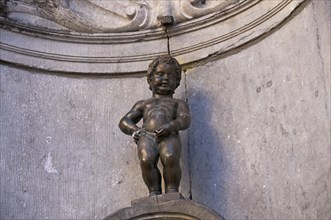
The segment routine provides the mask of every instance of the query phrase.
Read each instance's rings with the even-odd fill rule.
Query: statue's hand
[[[139,129],[135,131],[132,135],[133,141],[137,144],[141,136],[141,130]]]
[[[175,129],[173,124],[171,123],[167,123],[169,124],[165,124],[160,127],[160,128],[155,131],[157,137],[168,136],[173,132],[174,132],[174,128]]]

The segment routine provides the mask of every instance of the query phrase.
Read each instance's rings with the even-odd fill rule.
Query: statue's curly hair
[[[158,65],[163,64],[167,64],[174,65],[175,67],[175,71],[177,82],[176,88],[180,85],[182,68],[177,60],[169,55],[164,55],[158,57],[151,62],[147,71],[147,80],[150,86],[149,89],[152,90],[151,85],[152,78],[155,71]]]

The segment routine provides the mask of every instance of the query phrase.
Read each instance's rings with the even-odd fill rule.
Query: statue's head
[[[160,56],[153,60],[148,69],[147,74],[147,80],[149,84],[149,88],[154,92],[152,93],[157,93],[166,95],[173,94],[176,88],[180,85],[181,75],[181,67],[177,60],[169,55]]]

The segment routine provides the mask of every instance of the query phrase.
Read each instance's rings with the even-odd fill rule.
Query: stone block
[[[106,217],[104,220],[141,220],[145,219],[170,220],[182,220],[186,219],[193,220],[202,220],[206,219],[211,220],[224,220],[224,218],[216,212],[209,208],[201,204],[189,200],[185,200],[183,196],[179,193],[172,193],[155,196],[142,198],[132,201],[132,206],[127,208],[122,209]]]

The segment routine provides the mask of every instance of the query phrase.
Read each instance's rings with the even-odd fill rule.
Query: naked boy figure
[[[188,128],[190,124],[190,118],[188,105],[185,101],[173,98],[174,91],[180,85],[181,75],[181,68],[177,60],[169,56],[162,56],[155,59],[149,66],[147,73],[147,80],[153,95],[150,99],[138,101],[128,113],[120,120],[119,127],[126,135],[132,135],[134,141],[138,147],[138,155],[142,172],[143,179],[149,190],[149,196],[158,195],[162,193],[161,182],[161,175],[157,165],[160,158],[163,167],[163,176],[165,184],[165,193],[178,192],[181,176],[181,169],[179,164],[179,160],[181,151],[181,143],[179,133],[180,130],[184,130]],[[136,125],[143,118],[143,124],[141,128]]]

